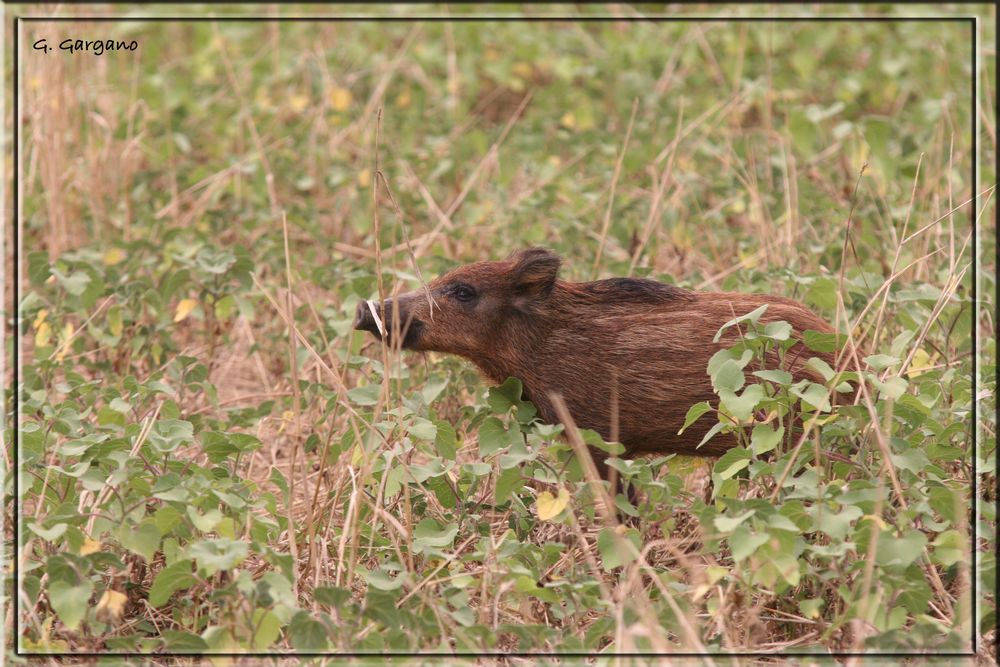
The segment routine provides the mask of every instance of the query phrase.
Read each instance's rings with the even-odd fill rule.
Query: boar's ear
[[[509,259],[513,262],[512,275],[512,289],[515,305],[526,306],[531,302],[541,298],[547,297],[554,287],[561,260],[559,256],[546,249],[537,247],[520,251],[512,255]]]

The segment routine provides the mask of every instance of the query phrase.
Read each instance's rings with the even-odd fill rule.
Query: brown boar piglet
[[[679,435],[689,407],[701,401],[717,402],[706,367],[711,356],[721,348],[732,346],[740,335],[737,327],[730,327],[717,344],[712,338],[724,323],[768,303],[760,322],[784,320],[792,326],[796,339],[806,330],[833,332],[831,325],[801,304],[786,298],[755,294],[694,292],[647,279],[619,278],[577,283],[557,279],[561,258],[544,248],[529,248],[500,261],[484,261],[459,267],[418,290],[387,300],[384,311],[376,303],[360,302],[354,328],[367,330],[391,343],[394,335],[401,336],[401,348],[457,354],[472,361],[492,383],[516,376],[545,421],[559,423],[549,394],[561,394],[575,423],[623,443],[628,457],[651,452],[717,456],[736,444],[734,438],[718,436],[697,447],[716,418],[707,414]],[[814,353],[798,343],[786,354],[787,369],[796,378],[819,379],[803,364],[814,355],[833,365],[833,355]],[[606,477],[605,456],[594,456],[600,472]],[[769,368],[779,367],[776,355],[766,363]]]

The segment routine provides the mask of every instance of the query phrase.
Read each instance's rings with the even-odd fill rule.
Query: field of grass
[[[992,6],[779,8],[787,16],[895,16],[893,21],[641,21],[655,6],[494,7],[500,14],[608,17],[606,21],[212,21],[206,17],[345,15],[352,7],[7,7],[8,54],[14,27],[8,15],[201,16],[202,21],[37,22],[21,23],[19,173],[22,253],[18,310],[6,305],[6,380],[20,349],[19,391],[6,393],[4,508],[8,558],[17,562],[19,615],[5,599],[6,651],[42,652],[626,653],[631,652],[961,652],[975,635],[984,665],[995,662],[995,38]],[[358,301],[412,288],[462,263],[504,256],[528,245],[545,245],[563,256],[563,279],[641,275],[693,289],[773,293],[799,299],[839,327],[864,358],[859,404],[830,406],[825,399],[842,378],[806,387],[775,380],[759,395],[726,393],[711,407],[743,445],[716,459],[661,457],[611,463],[636,493],[616,497],[617,515],[603,513],[597,488],[572,453],[584,434],[538,421],[515,380],[491,389],[470,363],[453,356],[394,352],[351,326]],[[905,20],[914,14],[982,17],[980,103],[972,100],[973,48],[969,22]],[[476,17],[482,7],[354,8],[383,16]],[[72,52],[56,48],[64,39],[136,40],[135,51]],[[763,7],[686,6],[671,16],[765,16]],[[780,331],[768,327],[748,348],[783,344]],[[790,414],[805,416],[809,434],[792,437]]]

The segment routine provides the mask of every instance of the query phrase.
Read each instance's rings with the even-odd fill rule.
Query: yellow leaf
[[[746,268],[754,268],[759,264],[760,256],[754,252],[746,251],[738,251],[739,257],[740,255],[741,265]]]
[[[713,589],[713,587],[705,584],[700,585],[696,586],[693,592],[693,598],[696,602],[700,600]]]
[[[536,500],[536,510],[538,518],[543,521],[551,520],[562,512],[568,504],[570,497],[568,490],[560,486],[557,496],[553,496],[550,492],[546,491],[540,493]]]
[[[364,451],[361,446],[356,444],[352,452],[351,459],[351,465],[356,467],[362,463],[364,459]]]
[[[103,262],[105,266],[112,266],[122,261],[126,258],[126,254],[124,250],[117,247],[107,249],[103,256]]]
[[[736,214],[741,214],[745,212],[747,208],[745,200],[741,197],[737,197],[726,205],[726,210],[731,213]]]
[[[308,106],[309,100],[308,96],[300,94],[290,96],[289,101],[289,107],[296,113],[300,113]]]
[[[47,309],[40,309],[37,314],[35,319],[33,323],[33,327],[37,330],[42,323],[46,320],[48,313]]]
[[[534,70],[530,64],[523,62],[516,62],[511,69],[512,73],[516,76],[529,81],[533,76]]]
[[[679,249],[689,249],[693,247],[688,229],[682,224],[678,224],[672,228],[670,234],[673,245]]]
[[[576,127],[577,123],[575,115],[572,111],[567,111],[560,120],[560,124],[567,129],[572,130]]]
[[[282,414],[282,419],[281,424],[279,428],[279,433],[283,432],[287,425],[291,422],[294,417],[294,413],[290,410],[285,410]]]
[[[556,155],[551,155],[548,159],[549,164],[555,167],[561,166],[562,160],[560,156]]]
[[[192,299],[182,299],[177,305],[174,318],[173,320],[175,323],[180,322],[187,318],[196,306],[198,305],[196,300]]]
[[[705,568],[705,573],[709,584],[713,585],[720,581],[721,579],[729,574],[729,570],[727,568],[715,566],[709,566]]]
[[[272,106],[272,102],[266,88],[259,88],[255,95],[254,101],[257,107],[268,109]]]
[[[353,99],[350,90],[335,85],[331,90],[329,96],[330,106],[336,111],[345,111],[351,106]]]
[[[409,89],[404,89],[396,98],[396,105],[400,108],[404,109],[409,107],[411,103],[412,97]]]
[[[75,328],[73,324],[69,322],[67,322],[64,327],[62,337],[62,343],[55,356],[55,360],[58,362],[62,362],[69,350],[70,344],[75,334]]]
[[[113,336],[117,337],[121,336],[123,329],[123,323],[120,306],[115,305],[110,308],[107,315],[107,319],[110,332]]]
[[[84,556],[101,551],[102,543],[89,537],[85,537],[84,541],[80,548],[80,555]]]
[[[910,365],[906,372],[907,377],[916,377],[927,371],[931,367],[935,365],[936,355],[930,355],[922,348],[918,348],[914,354]]]
[[[45,347],[50,342],[51,336],[51,329],[49,324],[44,321],[36,325],[35,344],[36,347]]]
[[[127,602],[127,596],[119,591],[109,589],[104,592],[96,607],[96,611],[98,618],[109,622],[114,622],[120,619],[124,611],[125,605]]]
[[[371,173],[369,169],[364,169],[358,173],[357,180],[358,186],[361,188],[365,188],[370,187],[371,183]]]

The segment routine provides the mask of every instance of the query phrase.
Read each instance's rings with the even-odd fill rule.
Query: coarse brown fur
[[[623,278],[577,283],[557,279],[561,258],[545,249],[531,247],[500,261],[479,262],[459,267],[418,290],[387,301],[383,318],[389,339],[402,334],[404,348],[458,354],[474,362],[494,384],[511,377],[518,378],[545,421],[559,423],[549,394],[561,394],[576,425],[598,431],[606,440],[616,437],[626,448],[626,455],[675,452],[692,455],[720,455],[736,441],[719,435],[697,448],[715,418],[707,414],[678,436],[689,407],[701,401],[718,402],[706,370],[710,358],[717,350],[734,345],[740,334],[738,326],[729,328],[717,344],[712,338],[725,322],[767,304],[761,323],[783,320],[790,324],[797,339],[806,330],[833,332],[831,325],[798,302],[783,297],[738,293],[693,292],[650,280]],[[818,379],[804,364],[813,355],[833,365],[833,355],[812,352],[799,343],[786,354],[786,369],[796,378]],[[379,334],[366,302],[360,303],[355,327]],[[777,355],[767,360],[767,368],[779,368]],[[617,409],[617,435],[612,421]]]

